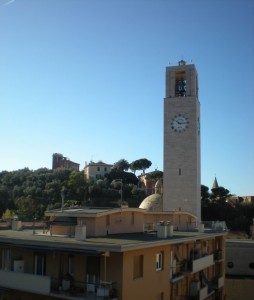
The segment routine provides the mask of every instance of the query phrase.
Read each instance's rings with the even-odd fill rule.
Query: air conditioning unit
[[[14,272],[24,273],[24,260],[15,260],[14,263],[13,268]]]
[[[167,225],[167,237],[173,237],[173,229],[174,231],[173,225],[169,225],[171,224]]]
[[[168,234],[167,230],[167,226],[163,225],[165,224],[160,224],[162,225],[157,226],[157,237],[160,238],[167,238],[167,232]]]
[[[82,225],[82,224],[80,225],[76,225],[75,230],[75,239],[81,241],[87,240],[86,239],[86,225]]]

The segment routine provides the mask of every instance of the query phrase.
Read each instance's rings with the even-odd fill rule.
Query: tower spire
[[[219,187],[216,177],[216,175],[213,183],[212,189],[217,188]]]

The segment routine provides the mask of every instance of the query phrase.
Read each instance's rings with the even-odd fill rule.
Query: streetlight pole
[[[121,178],[120,180],[121,185],[120,198],[120,207],[122,211],[122,207],[123,193],[123,183]]]
[[[120,182],[121,186],[119,187],[121,187],[120,192],[120,205],[121,219],[122,221],[122,209],[123,195],[123,179],[115,179],[114,182]]]
[[[65,194],[66,190],[65,187],[62,187],[61,194],[61,199],[62,201],[61,208],[62,213],[64,209],[64,202]]]

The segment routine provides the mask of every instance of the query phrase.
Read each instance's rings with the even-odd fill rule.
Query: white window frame
[[[163,270],[163,262],[164,258],[163,260],[164,257],[163,252],[158,252],[160,253],[156,253],[156,271],[160,271]]]

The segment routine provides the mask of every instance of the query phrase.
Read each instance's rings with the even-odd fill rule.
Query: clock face
[[[183,115],[179,114],[175,116],[172,120],[171,124],[171,128],[176,132],[182,132],[186,130],[189,126],[189,123],[188,118]]]

